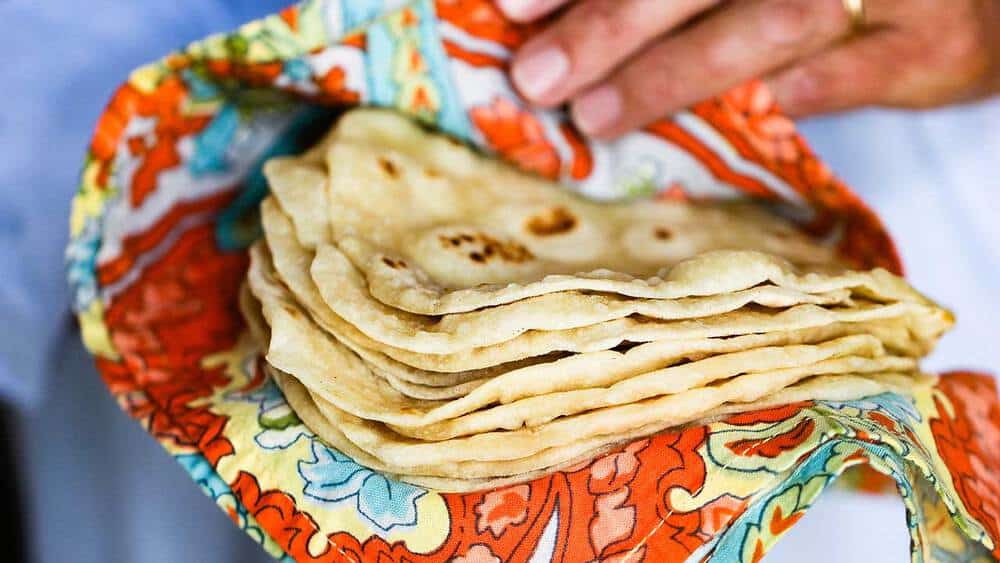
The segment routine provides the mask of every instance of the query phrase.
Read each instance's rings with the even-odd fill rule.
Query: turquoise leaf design
[[[82,312],[87,310],[92,302],[98,298],[98,286],[96,278],[96,258],[101,242],[99,221],[91,217],[86,222],[83,229],[76,238],[71,239],[67,247],[65,255],[66,266],[69,282],[73,295],[73,307],[76,312]]]
[[[305,483],[303,494],[318,502],[334,504],[353,501],[359,513],[385,532],[396,526],[411,526],[416,524],[417,518],[416,501],[427,492],[423,489],[390,479],[358,464],[346,455],[324,445],[317,440],[312,440],[312,460],[299,462],[299,472]]]
[[[218,173],[228,171],[229,165],[226,154],[240,126],[238,113],[232,104],[226,104],[219,111],[209,124],[194,140],[195,150],[189,161],[188,167],[193,177],[197,177],[211,173]]]
[[[909,425],[920,421],[922,417],[911,399],[902,395],[894,393],[884,393],[882,394],[845,403],[841,402],[825,401],[823,402],[835,407],[849,406],[865,411],[881,411],[887,413],[898,422]]]

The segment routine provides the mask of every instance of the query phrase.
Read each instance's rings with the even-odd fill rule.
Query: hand
[[[923,108],[980,98],[1000,91],[1000,0],[865,0],[865,23],[857,30],[843,0],[496,0],[510,19],[529,21],[551,16],[551,22],[516,53],[512,66],[513,82],[529,101],[547,107],[569,102],[574,120],[583,132],[600,137],[614,137],[753,78],[764,77],[784,110],[796,116],[837,111],[867,105]]]

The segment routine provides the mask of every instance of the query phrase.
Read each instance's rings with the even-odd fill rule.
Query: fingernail
[[[567,76],[570,68],[569,58],[563,50],[557,47],[546,47],[534,52],[515,62],[512,71],[513,80],[518,89],[529,98],[538,99],[548,93]]]
[[[582,95],[573,103],[572,112],[574,121],[584,133],[593,135],[609,130],[621,117],[623,109],[623,103],[621,95],[616,87],[609,85],[603,85]]]
[[[509,17],[516,20],[522,20],[532,18],[532,8],[535,3],[535,0],[498,0],[498,4],[501,10]]]

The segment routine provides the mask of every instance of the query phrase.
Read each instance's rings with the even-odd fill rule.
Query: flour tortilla
[[[602,408],[633,403],[651,397],[673,395],[714,384],[719,380],[743,377],[739,374],[703,372],[685,369],[692,363],[674,368],[668,368],[626,380],[608,388],[588,388],[530,397],[512,403],[475,411],[432,424],[418,427],[392,427],[400,434],[424,440],[440,441],[498,430],[515,430],[522,427],[538,427],[559,418]],[[851,356],[841,359],[821,360],[811,364],[788,369],[800,369],[805,376],[846,371],[903,371],[916,369],[917,363],[915,359],[890,356],[873,358],[861,366],[851,360],[860,356]],[[760,375],[769,373],[765,368],[750,372]],[[737,359],[719,356],[710,359],[733,361]],[[732,356],[750,356],[754,354],[740,353]],[[779,353],[792,353],[793,349],[785,349]],[[780,352],[761,348],[760,352]]]
[[[552,472],[562,470],[599,456],[623,444],[603,439],[594,439],[582,444],[547,452],[543,455],[521,460],[490,462],[460,462],[432,465],[401,467],[389,465],[365,452],[344,436],[337,426],[345,419],[361,420],[343,411],[331,418],[320,412],[311,393],[294,378],[267,365],[269,372],[282,390],[290,406],[304,424],[325,442],[362,465],[380,472],[393,479],[444,492],[467,492],[492,489],[541,477]],[[567,457],[568,461],[547,465],[546,455],[550,459]],[[328,412],[337,412],[335,407],[328,407]],[[584,449],[589,445],[594,446],[589,450]],[[388,436],[392,432],[385,429]],[[527,467],[537,467],[531,471]],[[488,477],[475,477],[484,474]]]
[[[432,386],[415,383],[399,378],[391,373],[383,371],[369,363],[368,366],[374,374],[383,379],[393,388],[406,396],[418,399],[438,401],[463,397],[490,379],[479,379],[449,386]],[[254,340],[260,346],[262,350],[266,350],[270,339],[270,331],[263,316],[260,303],[253,294],[248,284],[244,282],[241,286],[239,294],[239,307]]]
[[[624,351],[610,350],[600,352],[574,355],[544,363],[518,368],[486,378],[446,387],[427,386],[400,379],[365,360],[372,372],[385,380],[395,389],[404,395],[418,399],[443,400],[463,397],[481,387],[476,396],[487,402],[506,404],[523,398],[583,388],[608,386],[633,376],[664,368],[678,362],[699,360],[711,356],[767,347],[820,343],[856,334],[874,334],[882,342],[896,343],[895,348],[908,347],[899,343],[905,342],[909,334],[899,321],[880,324],[862,324],[838,323],[806,330],[742,336],[720,339],[704,339],[685,341],[660,341],[639,345]],[[251,294],[240,299],[253,299],[257,317],[261,306]],[[254,270],[259,265],[255,259]]]
[[[592,385],[607,385],[633,374],[667,365],[671,362],[719,353],[735,351],[749,347],[801,342],[814,342],[847,334],[870,332],[881,337],[907,331],[891,324],[849,323],[820,323],[815,327],[804,330],[793,330],[720,340],[701,339],[697,338],[678,341],[662,341],[636,347],[624,353],[609,350],[604,353],[568,357],[556,363],[550,362],[533,366],[508,371],[512,376],[497,383],[496,388],[506,388],[506,400],[512,400],[527,395],[511,396],[513,389],[529,389],[532,395],[578,387],[580,381],[589,380]],[[266,271],[269,263],[262,247],[255,247],[252,252],[251,283],[256,279],[256,292],[261,293],[273,293],[272,299],[294,303],[294,298]],[[301,332],[319,332],[309,323],[303,323]],[[312,334],[311,339],[322,342],[323,335]],[[340,346],[335,338],[329,345]],[[520,381],[519,385],[505,385],[514,381]],[[886,344],[899,343],[898,337]]]
[[[282,299],[296,301],[307,310],[318,325],[373,366],[400,379],[429,386],[453,386],[476,380],[489,378],[513,369],[547,362],[566,354],[555,353],[508,362],[489,363],[481,362],[478,368],[463,369],[462,364],[466,358],[442,359],[404,351],[392,350],[371,339],[335,314],[325,306],[314,284],[308,276],[297,276],[302,270],[296,265],[312,259],[309,253],[292,253],[273,258],[266,245],[259,242],[250,248],[251,266],[248,278],[257,277],[258,287],[270,292],[283,294]],[[412,361],[408,364],[387,355],[380,348]],[[279,279],[281,273],[285,274],[283,279]]]
[[[670,300],[634,299],[611,295],[587,295],[574,292],[553,293],[502,306],[472,312],[436,317],[413,314],[387,306],[371,297],[363,278],[353,265],[334,245],[320,245],[311,264],[311,276],[327,306],[338,316],[371,338],[388,345],[417,352],[441,354],[506,342],[532,330],[555,331],[589,326],[637,315],[648,318],[669,320],[708,317],[736,310],[750,304],[773,308],[785,308],[804,303],[828,306],[851,304],[849,291],[845,289],[813,295],[773,286],[761,286],[729,294]],[[266,204],[262,210],[267,241],[273,255],[291,256],[308,254],[308,250],[298,243],[291,221],[276,205]],[[297,270],[285,278],[303,278],[307,273]]]
[[[372,369],[372,373],[384,379],[390,386],[402,394],[411,398],[438,401],[461,398],[491,380],[487,379],[478,379],[455,385],[439,387],[424,385],[397,378],[395,376]]]
[[[270,339],[270,330],[263,316],[261,304],[253,293],[248,281],[244,281],[240,287],[238,297],[238,307],[254,341],[262,350],[266,350],[266,346]]]
[[[626,318],[564,331],[530,331],[503,343],[446,354],[426,354],[390,346],[372,339],[325,306],[312,279],[303,274],[303,264],[312,260],[312,254],[299,245],[280,243],[285,237],[273,235],[281,231],[291,231],[291,227],[273,201],[267,200],[262,206],[267,241],[271,248],[272,263],[279,276],[321,326],[352,347],[377,350],[399,362],[424,370],[450,372],[477,370],[557,352],[588,352],[612,349],[624,342],[647,342],[656,340],[722,337],[744,334],[799,330],[841,322],[863,323],[905,317],[921,352],[926,353],[952,322],[950,314],[932,306],[908,302],[885,305],[860,302],[854,308],[826,309],[813,305],[799,305],[776,313],[756,310],[739,310],[703,319],[668,321],[640,318]]]
[[[306,426],[326,442],[363,465],[389,475],[393,478],[445,492],[461,492],[487,489],[531,480],[556,471],[567,469],[608,452],[636,438],[657,433],[652,428],[614,435],[601,436],[565,447],[551,448],[529,457],[515,460],[481,461],[462,461],[433,464],[402,466],[388,464],[359,448],[338,428],[345,424],[366,424],[361,420],[326,403],[322,410],[316,403],[324,403],[289,375],[282,376],[269,366],[269,370],[280,384],[290,405]],[[889,391],[904,393],[908,391],[907,381],[917,378],[912,374],[851,374],[812,377],[786,389],[787,396],[797,399],[805,394],[813,399],[852,400]],[[756,410],[773,404],[767,402],[726,405],[708,413],[706,422],[726,414]],[[371,431],[387,443],[410,443],[407,439],[376,423],[370,423]],[[588,452],[583,449],[594,445]]]
[[[573,466],[607,452],[630,438],[623,436],[600,436],[561,448],[552,448],[532,457],[509,461],[461,461],[435,465],[403,466],[388,465],[359,448],[339,430],[338,423],[366,424],[361,420],[327,403],[325,411],[334,415],[329,419],[320,412],[306,388],[293,378],[267,366],[268,371],[283,390],[290,406],[308,428],[315,432],[327,443],[359,463],[384,474],[388,477],[431,489],[447,492],[463,492],[489,489],[534,479],[548,473]],[[729,413],[751,410],[775,404],[779,397],[786,397],[788,403],[808,399],[848,400],[892,390],[905,391],[911,376],[895,375],[894,387],[879,383],[893,374],[875,374],[870,376],[842,375],[834,377],[815,377],[781,391],[769,401],[745,405],[726,405],[711,413],[716,417]],[[253,312],[252,301],[241,298],[241,306],[253,334],[269,339],[268,329],[261,316]],[[377,423],[368,423],[386,441],[406,440]],[[490,478],[483,475],[504,475]],[[560,459],[568,459],[560,463],[554,461]],[[533,466],[541,469],[528,470]]]
[[[601,409],[559,419],[541,426],[509,431],[492,432],[448,440],[429,442],[408,438],[389,442],[370,422],[346,423],[340,428],[345,436],[359,447],[387,463],[403,466],[470,460],[492,461],[524,458],[547,449],[574,443],[584,437],[610,435],[631,438],[650,434],[713,415],[713,410],[729,403],[750,403],[767,399],[769,395],[814,375],[809,369],[793,368],[765,374],[749,374],[729,380],[717,386],[706,387],[626,405]],[[834,361],[865,367],[872,366],[873,360],[861,358],[848,358]],[[850,385],[851,380],[843,379],[842,386]],[[324,405],[320,400],[319,405],[322,413]]]
[[[880,323],[838,323],[806,330],[755,334],[725,338],[698,339],[679,341],[658,341],[634,346],[625,350],[610,350],[573,355],[511,370],[483,379],[477,379],[451,386],[429,386],[401,379],[374,366],[369,366],[375,374],[386,379],[392,387],[404,394],[416,398],[438,400],[462,397],[481,387],[495,389],[500,403],[505,404],[521,398],[585,387],[606,386],[636,375],[659,369],[684,361],[693,361],[716,355],[772,346],[784,346],[800,344],[814,344],[856,334],[871,334],[894,350],[913,350],[912,339],[902,322],[897,320]]]
[[[454,372],[440,372],[425,370],[404,364],[378,351],[369,349],[345,339],[340,341],[357,354],[377,372],[387,378],[421,386],[446,389],[464,386],[484,381],[511,370],[528,366],[541,365],[565,355],[557,353],[478,369]]]
[[[501,306],[440,317],[413,314],[390,307],[372,298],[364,279],[349,260],[334,245],[320,245],[311,267],[311,274],[326,304],[338,315],[372,338],[391,346],[424,353],[443,354],[508,342],[530,331],[558,331],[590,326],[634,316],[650,319],[675,320],[709,317],[737,310],[752,304],[778,309],[803,304],[851,306],[850,292],[845,289],[818,294],[808,294],[773,286],[761,286],[728,294],[667,300],[635,299],[620,296],[571,292],[552,293]],[[271,237],[273,253],[278,248],[277,237]]]
[[[302,381],[307,387],[338,407],[360,417],[406,427],[425,426],[476,411],[497,401],[511,384],[483,386],[464,397],[448,401],[423,401],[404,395],[373,374],[366,364],[348,349],[318,329],[294,303],[257,290],[251,277],[251,285],[261,298],[264,316],[270,326],[271,336],[266,358],[270,364]],[[766,348],[712,357],[621,382],[609,389],[567,391],[558,396],[542,395],[536,414],[518,404],[490,409],[486,415],[478,414],[461,428],[489,429],[481,421],[504,428],[521,426],[530,416],[553,418],[600,406],[629,403],[663,393],[675,393],[746,372],[761,372],[785,368],[809,366],[817,370],[826,369],[824,360],[846,356],[875,358],[889,363],[879,341],[872,336],[856,335],[817,345]],[[912,360],[895,358],[903,364],[881,363],[877,370],[912,368]],[[850,372],[860,369],[852,364]]]
[[[786,223],[748,205],[635,204],[600,205],[582,201],[543,182],[522,176],[389,113],[360,111],[357,124],[342,119],[341,127],[303,158],[272,161],[266,170],[277,198],[293,217],[276,220],[281,208],[269,201],[272,257],[261,247],[255,248],[247,293],[239,301],[254,337],[268,343],[268,361],[294,375],[274,375],[308,425],[375,469],[434,488],[472,490],[528,479],[590,458],[633,438],[771,401],[832,396],[849,398],[916,385],[915,359],[887,354],[924,355],[953,320],[949,315],[886,271],[842,273],[830,249],[820,247]]]
[[[696,204],[646,201],[622,204],[588,202],[550,183],[523,174],[422,129],[404,117],[382,110],[355,110],[342,118],[326,151],[326,170],[312,162],[301,164],[312,168],[313,182],[284,181],[296,164],[283,160],[265,169],[275,193],[296,221],[304,244],[317,244],[329,235],[364,273],[373,296],[387,304],[416,313],[436,315],[477,310],[548,293],[573,290],[599,291],[643,298],[673,298],[730,293],[768,282],[811,293],[850,288],[874,300],[926,302],[901,279],[884,271],[832,275],[798,273],[785,261],[756,251],[762,251],[829,272],[835,263],[831,249],[816,244],[788,223],[751,204]],[[681,269],[672,266],[689,258],[720,248],[731,251]],[[314,192],[326,187],[328,218],[314,211],[324,200]],[[289,184],[298,191],[284,193]]]
[[[464,462],[441,464],[434,466],[398,467],[387,465],[350,442],[338,428],[337,424],[346,418],[358,422],[362,420],[331,405],[327,406],[327,413],[334,415],[330,418],[320,413],[309,391],[296,379],[266,364],[265,369],[282,391],[291,409],[307,427],[328,444],[358,463],[392,478],[430,489],[451,492],[463,492],[491,489],[540,477],[547,473],[569,467],[597,456],[619,445],[605,438],[591,440],[526,460],[493,462]],[[251,301],[240,301],[251,307],[240,307],[246,316],[254,338],[263,337],[258,343],[265,350],[270,337],[269,330],[260,312],[254,314]],[[574,459],[553,465],[548,463],[546,457],[577,455]],[[493,476],[485,478],[476,475]]]
[[[772,394],[767,398],[753,403],[753,409],[749,409],[744,405],[737,404],[724,406],[716,411],[717,416],[723,416],[760,409],[770,408],[808,401],[820,400],[832,402],[845,402],[889,392],[902,396],[911,396],[919,390],[933,387],[939,379],[937,375],[921,373],[896,373],[886,372],[866,375],[861,379],[856,376],[828,375],[813,377]]]
[[[321,163],[310,162],[312,158],[288,157],[277,157],[266,161],[263,171],[268,181],[271,194],[282,208],[294,218],[295,232],[297,238],[306,248],[313,250],[319,246],[332,240],[332,233],[329,228],[327,187],[328,179],[325,169]]]
[[[405,395],[371,372],[369,366],[336,339],[320,330],[281,286],[269,281],[259,273],[261,260],[258,252],[254,252],[249,277],[251,288],[262,303],[264,315],[271,327],[271,339],[267,357],[270,363],[302,380],[309,388],[321,394],[339,407],[361,417],[402,426],[421,426],[470,412],[498,400],[512,401],[529,396],[579,388],[588,379],[591,386],[615,383],[614,377],[630,373],[608,369],[609,376],[603,376],[601,367],[595,364],[587,371],[587,359],[569,358],[548,372],[552,380],[537,378],[540,384],[518,373],[498,377],[462,399],[446,402],[421,401]],[[673,357],[678,360],[692,354],[723,349],[726,344],[682,341],[674,348]],[[870,345],[880,342],[871,336],[854,336],[852,342],[862,338]],[[669,361],[667,344],[661,344],[662,357]],[[575,364],[581,368],[578,373],[568,369]],[[694,348],[684,349],[688,343]]]

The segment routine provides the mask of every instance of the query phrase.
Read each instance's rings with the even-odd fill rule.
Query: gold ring
[[[864,0],[842,0],[845,10],[849,16],[851,33],[856,33],[865,26],[866,13]]]

